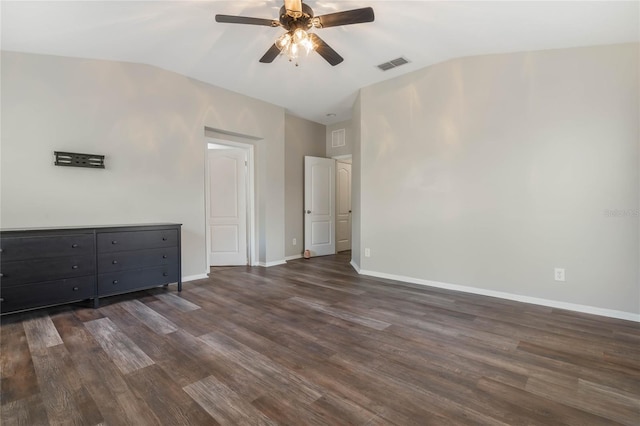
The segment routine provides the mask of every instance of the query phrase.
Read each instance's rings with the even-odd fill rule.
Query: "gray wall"
[[[330,158],[343,155],[349,155],[353,153],[353,144],[354,136],[352,124],[352,120],[349,120],[326,126],[326,156]],[[332,132],[340,129],[345,129],[345,146],[334,148],[332,146]]]
[[[369,246],[372,257],[361,257],[359,264],[365,270],[637,314],[640,310],[639,250],[640,204],[638,44],[619,45],[483,56],[452,60],[361,90],[361,143],[359,156],[354,151],[354,186],[358,163],[361,159],[361,252]],[[554,267],[566,267],[566,282],[554,282]]]
[[[300,118],[286,113],[285,118],[285,257],[301,255],[304,250],[304,217],[303,213],[304,203],[304,156],[325,157],[325,138],[326,130],[324,125]],[[292,242],[293,238],[298,239],[295,247]]]
[[[159,222],[179,222],[183,224],[183,275],[188,276],[206,274],[205,210],[204,201],[205,127],[254,137],[256,141],[257,208],[260,262],[272,262],[284,259],[284,109],[149,66],[137,64],[2,52],[2,89],[1,224],[2,228]],[[106,155],[106,170],[54,167],[52,152],[56,150]]]
[[[362,124],[361,95],[359,94],[354,104],[352,111],[352,143],[352,192],[351,196],[352,208],[352,265],[359,269],[361,264],[361,254],[362,226],[361,228],[362,214],[361,196],[362,188],[361,178],[362,170],[362,145],[361,128]]]

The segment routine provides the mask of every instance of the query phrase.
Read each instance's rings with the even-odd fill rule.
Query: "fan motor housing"
[[[311,19],[314,17],[312,8],[302,2],[302,16],[298,18],[295,18],[287,14],[286,8],[283,6],[280,10],[280,18],[279,20],[282,26],[283,27],[288,30],[293,30],[301,28],[306,30],[312,26]]]

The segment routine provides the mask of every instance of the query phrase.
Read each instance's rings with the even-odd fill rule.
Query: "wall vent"
[[[383,71],[387,71],[396,67],[410,63],[407,59],[403,57],[399,57],[390,61],[377,65],[378,68]]]
[[[105,156],[101,155],[76,153],[62,152],[54,151],[55,161],[56,166],[82,167],[89,168],[98,168],[105,169],[104,160]]]
[[[346,132],[345,129],[341,129],[333,131],[332,132],[332,147],[335,148],[345,146],[345,136]]]

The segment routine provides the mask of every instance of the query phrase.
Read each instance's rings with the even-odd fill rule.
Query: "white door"
[[[311,256],[317,256],[335,254],[335,208],[334,204],[335,198],[335,160],[331,159],[305,156],[305,209],[304,213],[305,219],[305,249],[310,251]]]
[[[209,260],[211,266],[247,265],[247,206],[246,183],[246,151],[239,149],[208,149],[209,173],[209,189],[210,193],[209,218],[210,248]]]
[[[337,162],[336,167],[336,244],[338,252],[351,249],[351,164],[341,162]]]

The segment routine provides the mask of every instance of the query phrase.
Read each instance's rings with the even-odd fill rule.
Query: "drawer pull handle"
[[[113,264],[118,264],[118,261],[117,260],[113,260],[112,263]]]
[[[73,287],[73,291],[77,291],[80,289],[77,287]]]
[[[112,243],[113,245],[114,243],[114,245],[118,243],[117,240],[113,240]]]
[[[74,265],[73,264],[72,269],[76,270],[74,269],[78,269],[78,265]]]
[[[163,241],[167,241],[167,237],[163,237],[162,239]]]
[[[113,280],[112,283],[114,285],[118,284],[118,280]]]
[[[165,260],[168,256],[166,254],[162,256]]]
[[[165,272],[164,271],[163,276],[167,277],[165,276],[168,276],[168,274],[169,273]]]
[[[72,247],[73,248],[77,248],[78,246],[78,244],[72,244],[71,248]]]

